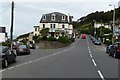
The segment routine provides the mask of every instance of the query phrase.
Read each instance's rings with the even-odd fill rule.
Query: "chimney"
[[[68,13],[68,23],[70,23],[70,13]]]

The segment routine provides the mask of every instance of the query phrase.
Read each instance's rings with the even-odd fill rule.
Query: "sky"
[[[19,36],[19,35],[34,31],[34,27],[35,25],[39,25],[39,22],[43,14],[54,12],[60,12],[66,14],[71,14],[69,15],[73,16],[73,20],[75,21],[80,18],[89,14],[93,12],[100,11],[109,11],[114,9],[114,7],[113,6],[109,6],[110,4],[115,5],[116,9],[118,7],[118,3],[120,0],[0,0],[0,26],[3,26],[7,28],[7,32],[9,37],[10,29],[11,9],[11,2],[13,1],[15,2],[14,15],[14,30],[13,32],[14,36]]]

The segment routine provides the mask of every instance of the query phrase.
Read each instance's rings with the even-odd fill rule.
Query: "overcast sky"
[[[53,12],[59,12],[67,14],[70,13],[70,15],[74,17],[73,20],[75,20],[75,21],[81,17],[85,16],[93,12],[100,11],[106,11],[113,10],[113,6],[109,6],[109,4],[115,5],[116,9],[118,6],[118,4],[119,0],[58,0],[27,0],[29,1],[21,0],[14,0],[15,2],[15,11],[14,17],[15,15],[14,22],[14,35],[17,36],[21,34],[22,34],[33,31],[34,30],[33,26],[35,25],[39,25],[39,22],[41,18],[42,14]],[[10,27],[10,23],[11,15],[10,17],[11,9],[11,1],[14,1],[12,0],[0,0],[0,25],[5,26],[7,29],[8,35],[9,37]]]

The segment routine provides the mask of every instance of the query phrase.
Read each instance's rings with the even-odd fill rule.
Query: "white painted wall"
[[[5,34],[6,33],[0,33],[0,42],[5,42],[6,39]]]
[[[73,30],[73,26],[66,23],[65,25],[64,23],[64,28],[62,28],[63,23],[41,23],[40,22],[39,27],[40,25],[39,30],[42,30],[43,28],[43,24],[45,24],[45,28],[51,28],[51,24],[55,24],[55,30],[68,30],[69,34],[72,34]],[[36,31],[36,33],[37,33],[37,32]]]

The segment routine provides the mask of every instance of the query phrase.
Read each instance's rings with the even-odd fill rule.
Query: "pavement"
[[[105,53],[105,48],[107,48],[103,45],[94,45],[90,39],[88,38],[86,39],[78,39],[73,43],[70,46],[62,48],[56,49],[39,49],[31,50],[31,54],[30,55],[18,56],[17,58],[17,62],[9,65],[10,66],[0,71],[2,74],[2,78],[79,78],[79,80],[85,78],[83,79],[105,80],[109,79],[113,80],[117,78],[118,78],[118,65],[119,59],[114,58],[110,56]]]

